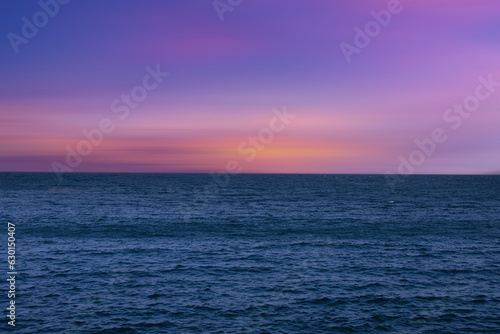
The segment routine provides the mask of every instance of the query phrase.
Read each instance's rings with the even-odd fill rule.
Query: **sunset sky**
[[[429,139],[436,128],[442,129],[446,142],[435,144],[435,150],[413,169],[415,173],[500,173],[500,1],[496,0],[402,0],[398,6],[386,0],[246,0],[222,13],[215,8],[212,0],[102,0],[70,1],[55,8],[53,0],[43,0],[54,15],[35,14],[43,9],[37,1],[7,0],[0,5],[0,147],[0,171],[53,171],[55,162],[75,172],[207,172],[224,170],[229,161],[237,161],[245,173],[397,173],[403,158],[411,162],[411,153],[419,148],[414,141]],[[365,29],[366,24],[375,20],[372,11],[379,13],[389,7],[398,8],[387,24],[372,34],[371,41],[348,61],[340,46],[343,42],[355,46],[355,28]],[[168,73],[126,117],[111,106],[125,94],[129,94],[156,68]],[[284,111],[296,116],[258,151],[254,160],[237,148],[249,148],[248,137],[262,133],[278,111]],[[86,138],[82,131],[97,129],[104,118],[112,121],[113,130],[103,134],[101,142],[71,168],[67,162],[68,147],[74,150]],[[466,118],[446,111],[478,93],[485,97]],[[24,16],[30,25],[35,18],[41,25],[33,37],[23,37]],[[490,90],[482,84],[489,78],[499,85]],[[147,82],[150,86],[157,82],[151,76]]]

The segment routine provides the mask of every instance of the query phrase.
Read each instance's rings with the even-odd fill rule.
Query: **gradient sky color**
[[[342,41],[353,44],[354,30],[372,20],[371,12],[386,9],[389,1],[369,0],[245,0],[220,20],[211,0],[103,0],[70,1],[26,44],[19,45],[19,53],[15,53],[7,36],[10,31],[20,35],[24,16],[31,20],[40,7],[37,1],[8,1],[1,3],[0,31],[3,35],[0,49],[0,171],[51,171],[54,160],[64,164],[67,146],[74,147],[83,139],[82,130],[95,128],[105,116],[116,121],[116,128],[73,170],[77,172],[206,172],[223,170],[227,162],[234,159],[240,162],[244,172],[268,173],[374,173],[397,172],[400,156],[407,158],[416,147],[414,141],[428,138],[436,127],[444,128],[449,138],[417,169],[415,173],[478,174],[500,172],[500,90],[485,101],[455,131],[442,119],[446,110],[475,92],[479,75],[500,81],[500,2],[496,0],[401,0],[402,11],[348,64],[339,46]],[[171,74],[122,122],[111,110],[112,102],[142,82],[147,66],[157,66]],[[297,117],[250,163],[237,149],[241,143],[267,126],[275,108],[285,107]]]

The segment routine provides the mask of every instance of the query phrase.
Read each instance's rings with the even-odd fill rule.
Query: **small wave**
[[[115,327],[103,329],[97,332],[99,333],[103,333],[103,334],[107,333],[111,334],[116,333],[136,333],[138,332],[134,329],[130,327],[125,326],[121,326],[119,327]]]

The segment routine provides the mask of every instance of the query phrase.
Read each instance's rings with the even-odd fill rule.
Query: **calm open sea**
[[[500,333],[500,176],[411,176],[392,190],[383,176],[329,175],[239,175],[218,182],[204,174],[68,174],[60,185],[52,173],[0,173],[0,204],[2,224],[2,273],[7,277],[7,222],[15,223],[17,248],[16,333],[426,333]],[[1,287],[0,307],[3,311],[1,328],[8,329],[6,313],[8,284],[5,280]]]

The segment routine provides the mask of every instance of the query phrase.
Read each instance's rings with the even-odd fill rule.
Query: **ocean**
[[[9,270],[7,260],[8,221],[15,225],[16,267],[15,328],[8,324],[8,281],[1,285],[0,307],[5,311],[0,327],[18,333],[459,333],[500,333],[500,176],[409,176],[393,188],[382,175],[311,175],[243,174],[223,179],[204,174],[107,174],[75,173],[65,175],[61,183],[52,173],[0,173],[0,210],[2,221],[2,269],[5,279]]]

